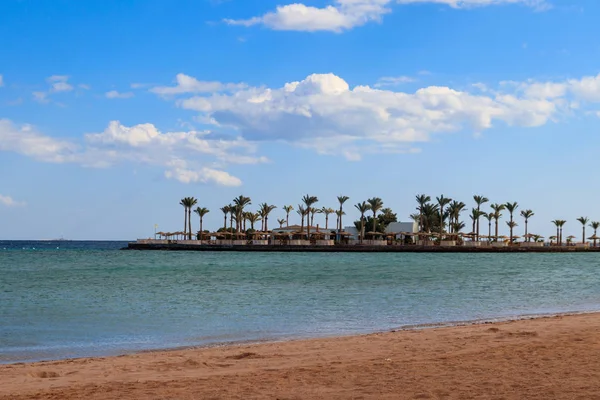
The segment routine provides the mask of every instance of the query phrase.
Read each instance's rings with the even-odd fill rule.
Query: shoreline
[[[180,251],[211,252],[304,252],[327,253],[445,253],[567,253],[591,253],[600,252],[600,247],[555,246],[533,247],[520,247],[516,246],[506,247],[480,247],[458,246],[433,246],[411,245],[397,245],[377,246],[355,245],[313,246],[253,245],[239,245],[179,244],[175,243],[167,244],[145,243],[129,242],[127,247],[120,249],[128,251],[134,250],[141,251]]]
[[[67,362],[81,360],[88,360],[130,356],[138,354],[166,353],[176,351],[197,350],[247,346],[328,339],[358,337],[398,332],[419,331],[433,329],[441,329],[515,322],[520,321],[572,316],[597,314],[600,318],[600,310],[589,310],[587,311],[573,311],[523,314],[499,317],[482,318],[478,319],[403,325],[391,328],[370,330],[345,334],[341,333],[333,333],[317,335],[313,334],[300,335],[296,334],[290,334],[277,337],[268,337],[253,339],[244,339],[198,344],[183,345],[138,349],[116,351],[90,356],[59,357],[35,360],[0,362],[0,370],[3,366],[18,365],[32,365],[57,362]]]
[[[72,399],[85,397],[89,400],[97,399],[172,398],[184,399],[203,398],[256,398],[347,399],[360,397],[369,399],[486,398],[522,399],[549,399],[594,398],[600,391],[600,359],[596,356],[600,348],[597,333],[600,329],[600,312],[562,314],[499,322],[484,322],[423,329],[408,329],[360,335],[249,344],[151,351],[119,356],[0,365],[0,399]]]

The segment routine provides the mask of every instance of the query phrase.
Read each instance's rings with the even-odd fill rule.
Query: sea
[[[125,242],[32,241],[0,241],[0,364],[95,356],[117,355],[146,350],[344,335],[474,321],[490,321],[552,314],[600,310],[600,253],[542,254],[308,253],[279,253],[122,251]]]

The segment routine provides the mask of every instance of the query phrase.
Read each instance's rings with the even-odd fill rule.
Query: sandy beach
[[[0,399],[314,399],[600,399],[600,314],[585,314],[443,328],[379,333],[370,335],[173,351],[161,351],[114,357],[71,360],[0,366]]]

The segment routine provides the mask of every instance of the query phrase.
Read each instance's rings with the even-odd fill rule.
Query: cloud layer
[[[581,102],[600,102],[600,75],[557,82],[503,82],[495,88],[475,84],[472,92],[443,86],[424,87],[412,93],[361,86],[351,87],[345,80],[333,74],[314,74],[301,81],[287,83],[280,88],[250,87],[231,93],[214,93],[189,97],[175,100],[180,107],[198,112],[199,119],[223,128],[235,129],[245,139],[252,142],[277,141],[315,150],[319,153],[342,155],[351,160],[359,160],[364,153],[399,153],[419,151],[418,143],[429,141],[433,136],[466,130],[477,134],[497,125],[528,127],[538,127],[574,112]],[[393,84],[406,79],[389,78],[379,81]]]
[[[226,19],[225,22],[231,25],[240,25],[245,26],[262,25],[273,30],[306,31],[310,32],[319,31],[327,31],[340,32],[364,25],[370,22],[379,22],[383,16],[391,11],[392,0],[335,0],[333,4],[321,8],[298,3],[281,6],[263,15],[243,20]],[[395,2],[401,4],[415,4],[419,3],[441,4],[456,8],[464,8],[506,4],[520,4],[540,9],[547,7],[546,0],[396,0]]]
[[[0,151],[8,151],[18,153],[42,162],[61,163],[74,163],[87,167],[104,168],[123,163],[151,165],[165,168],[165,176],[170,179],[176,179],[183,183],[200,182],[208,182],[228,186],[240,186],[240,179],[231,175],[222,169],[232,164],[253,164],[267,162],[267,158],[255,156],[256,146],[241,138],[234,138],[196,131],[162,133],[153,124],[142,124],[129,127],[124,126],[117,121],[112,121],[102,133],[85,134],[80,142],[60,140],[45,135],[29,125],[17,126],[11,120],[0,120]]]

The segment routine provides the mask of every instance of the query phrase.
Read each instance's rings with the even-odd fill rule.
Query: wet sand
[[[600,399],[600,314],[586,314],[487,324],[419,330],[380,333],[370,335],[212,348],[154,352],[115,357],[83,359],[0,366],[0,399],[309,399]]]

